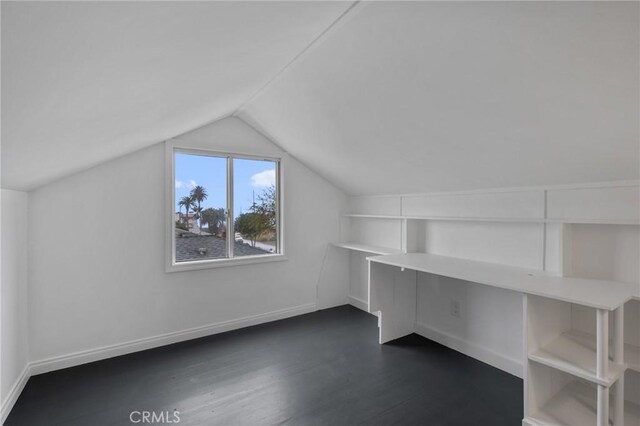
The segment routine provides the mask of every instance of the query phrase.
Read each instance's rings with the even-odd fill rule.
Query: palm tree
[[[188,222],[188,218],[189,210],[193,204],[193,200],[191,196],[185,196],[180,199],[179,203],[178,203],[180,207],[185,207],[185,219],[184,221],[187,227],[188,230],[189,227]]]
[[[193,188],[190,194],[193,201],[197,203],[197,211],[200,212],[202,211],[201,204],[208,196],[206,189],[202,186],[198,185]],[[200,234],[202,234],[202,222],[203,221],[199,220],[199,226]],[[193,209],[196,210],[196,208]]]

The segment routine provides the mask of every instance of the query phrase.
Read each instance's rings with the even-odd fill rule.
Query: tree
[[[199,213],[202,211],[201,204],[208,196],[206,189],[202,186],[199,185],[194,187],[191,191],[190,195],[193,201],[193,202],[197,203],[197,208],[193,208]],[[202,222],[203,221],[199,220],[199,228],[201,234],[202,232]]]
[[[201,222],[208,225],[208,232],[216,235],[220,230],[225,223],[226,217],[225,210],[222,208],[215,209],[213,208],[206,208],[201,213]]]
[[[237,232],[240,232],[243,238],[249,239],[254,247],[258,238],[269,232],[275,232],[277,224],[276,195],[276,190],[275,186],[270,186],[261,193],[257,198],[257,202],[254,202],[250,208],[251,212],[239,215],[234,224],[234,227]]]
[[[193,200],[191,196],[183,196],[178,203],[180,207],[185,207],[185,217],[184,222],[187,226],[187,231],[188,229],[188,219],[189,211],[193,204]]]
[[[263,191],[258,197],[258,203],[254,203],[251,208],[254,213],[262,214],[267,218],[272,230],[276,229],[277,218],[276,205],[276,188],[272,185]]]
[[[271,229],[271,225],[267,216],[260,213],[253,212],[249,213],[240,214],[236,219],[234,223],[234,229],[238,232],[240,232],[243,237],[249,239],[253,247],[255,247],[256,241],[259,236],[265,232]]]

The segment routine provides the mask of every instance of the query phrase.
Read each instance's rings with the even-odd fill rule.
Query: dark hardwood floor
[[[519,426],[523,417],[522,380],[416,335],[412,335],[381,346],[377,344],[377,318],[349,306],[343,306],[306,315],[106,360],[32,377],[4,425],[131,425],[130,412],[137,411],[169,412],[169,418],[175,421],[173,410],[179,411],[180,425],[270,425],[274,424],[309,425],[399,424],[416,425],[502,425]],[[134,421],[141,417],[134,413]]]

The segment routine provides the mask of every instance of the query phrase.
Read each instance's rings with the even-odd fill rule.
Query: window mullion
[[[233,158],[229,156],[227,158],[227,213],[228,211],[227,220],[227,249],[228,257],[233,259],[234,255],[235,234],[233,218],[234,218],[233,206],[234,202],[233,183]]]

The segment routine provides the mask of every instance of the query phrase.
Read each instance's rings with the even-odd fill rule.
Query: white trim
[[[297,306],[241,318],[193,328],[181,331],[173,332],[102,347],[49,358],[30,363],[31,374],[35,375],[109,358],[158,347],[247,327],[317,311],[315,302]]]
[[[497,368],[522,379],[523,376],[523,364],[521,360],[513,359],[476,344],[470,342],[448,333],[426,325],[424,324],[416,323],[415,328],[415,333],[420,335],[473,358]]]
[[[21,373],[17,379],[14,383],[9,392],[5,398],[2,402],[1,406],[0,419],[0,423],[4,423],[10,412],[24,388],[27,382],[31,375],[31,371],[30,364],[26,364],[24,368]]]
[[[182,262],[174,264],[166,270],[167,273],[171,273],[215,268],[224,267],[230,267],[246,265],[276,262],[288,260],[288,258],[281,254],[264,254],[266,255],[241,256],[233,258],[213,259],[205,261]]]
[[[231,259],[233,259],[235,252],[235,229],[233,209],[234,207],[234,173],[233,169],[234,163],[233,157],[227,155],[226,160],[227,173],[226,176],[227,181],[226,183],[227,187],[226,190],[227,194],[226,218],[227,219],[226,226],[227,239],[226,244],[227,256]],[[175,258],[175,235],[174,238],[174,256],[172,262]],[[172,265],[177,267],[177,262]],[[173,202],[175,203],[175,194]],[[174,166],[174,172],[175,170],[175,164]]]
[[[348,301],[350,305],[355,307],[368,313],[368,304],[366,301],[359,298],[352,296],[348,296]]]

